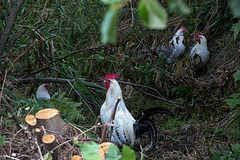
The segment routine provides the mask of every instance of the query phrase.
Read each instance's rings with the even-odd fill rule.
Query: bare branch
[[[21,8],[21,7],[23,4],[25,0],[18,0],[16,4],[13,8],[8,18],[8,20],[4,31],[1,37],[0,42],[0,57],[3,57],[3,52],[6,44],[11,32],[14,25],[14,23]]]

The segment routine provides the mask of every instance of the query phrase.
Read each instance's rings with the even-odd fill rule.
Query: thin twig
[[[7,71],[5,71],[5,73],[4,77],[1,91],[0,96],[0,103],[1,105],[1,101],[3,93],[3,92],[5,85],[6,78],[7,74]]]
[[[166,98],[162,97],[162,98],[152,94],[146,92],[134,86],[133,86],[135,89],[143,93],[144,94],[149,95],[147,96],[152,96],[153,97],[161,100],[168,103],[173,104],[179,107],[184,109],[184,106],[180,103],[168,100]]]

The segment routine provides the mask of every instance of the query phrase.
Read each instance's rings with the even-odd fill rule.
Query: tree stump
[[[29,131],[31,131],[32,133],[32,131],[35,127],[37,123],[37,120],[34,115],[27,115],[25,118],[25,120],[28,125]]]
[[[50,152],[52,155],[52,160],[58,160],[58,157],[59,153],[58,148],[56,149],[54,149],[57,145],[56,139],[54,135],[50,134],[48,135],[44,135],[42,138],[42,142],[46,145],[44,145],[46,150]]]
[[[71,160],[83,160],[83,158],[82,157],[78,155],[74,155]]]
[[[36,113],[35,116],[37,120],[37,125],[40,129],[43,126],[46,132],[50,133],[48,134],[53,134],[58,137],[60,135],[64,135],[66,132],[68,126],[62,119],[60,113],[60,111],[56,109],[51,108],[48,108],[41,110]]]

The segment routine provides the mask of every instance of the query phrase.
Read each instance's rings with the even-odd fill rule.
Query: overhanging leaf
[[[168,7],[171,13],[172,12],[176,14],[185,14],[183,15],[190,14],[191,12],[191,10],[186,4],[183,0],[168,0],[167,3],[168,3]]]
[[[240,18],[240,1],[238,0],[231,0],[230,2],[230,6],[234,15],[235,16],[239,18]]]
[[[234,39],[235,41],[240,30],[240,20],[239,22],[235,24],[233,29],[234,33]]]
[[[121,156],[121,160],[135,160],[136,159],[136,155],[134,151],[135,150],[133,150],[129,147],[125,145],[123,145],[123,148]]]
[[[106,14],[102,23],[101,29],[102,37],[102,42],[105,43],[109,42],[115,44],[117,40],[116,35],[117,37],[116,30],[116,24],[117,20],[118,10],[117,10],[114,8],[110,8],[110,10],[108,10]]]
[[[116,4],[122,2],[122,0],[101,0],[103,3],[108,4]]]
[[[141,0],[139,3],[139,15],[144,25],[152,29],[164,29],[166,26],[167,18],[167,14],[165,10],[157,0]]]

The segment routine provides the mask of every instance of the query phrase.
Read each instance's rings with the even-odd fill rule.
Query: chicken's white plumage
[[[50,99],[50,94],[49,94],[47,89],[48,89],[50,85],[48,84],[42,84],[42,86],[41,84],[37,90],[36,95],[37,100],[38,99]]]
[[[186,48],[184,44],[183,45],[184,37],[184,33],[188,31],[186,29],[183,25],[175,34],[171,41],[169,43],[169,47],[167,48],[166,46],[162,45],[161,48],[163,51],[165,55],[165,57],[167,57],[166,63],[170,64],[176,61],[181,54],[185,52],[185,48]]]
[[[135,121],[131,114],[126,107],[126,106],[123,100],[122,93],[121,89],[118,83],[115,79],[111,79],[110,86],[108,90],[106,95],[106,99],[102,106],[100,110],[101,120],[103,124],[108,123],[109,121],[115,105],[119,96],[121,99],[117,107],[116,114],[114,120],[114,124],[113,133],[111,139],[112,142],[116,144],[121,146],[125,144],[132,146],[134,145],[135,137],[133,129],[133,125]]]
[[[199,38],[199,40],[191,50],[189,56],[190,59],[193,64],[197,67],[202,67],[207,64],[208,60],[209,60],[210,54],[207,47],[207,41],[205,37],[203,36],[201,32],[198,32],[195,37],[195,38]]]

